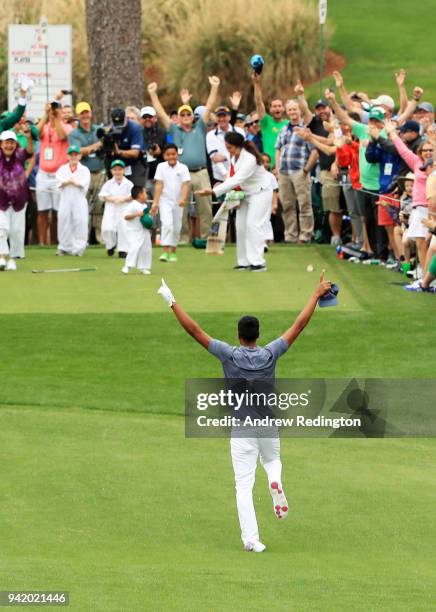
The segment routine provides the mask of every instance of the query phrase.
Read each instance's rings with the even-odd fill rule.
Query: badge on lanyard
[[[184,150],[183,147],[178,147],[178,154],[181,155],[182,155]]]
[[[44,160],[47,161],[53,161],[54,157],[54,152],[53,147],[47,146],[49,147],[45,147],[44,152]]]

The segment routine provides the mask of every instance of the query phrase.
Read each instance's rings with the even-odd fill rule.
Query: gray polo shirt
[[[170,126],[169,131],[173,138],[174,143],[177,147],[179,152],[179,161],[187,165],[190,170],[194,170],[207,165],[206,148],[206,139],[207,127],[202,117],[193,124],[191,130],[187,131],[172,123]]]
[[[84,130],[80,125],[71,132],[68,136],[68,141],[70,145],[78,145],[80,148],[89,146],[99,141],[98,137],[96,135],[97,126],[93,124],[90,131]],[[103,161],[99,158],[95,152],[87,156],[82,156],[81,163],[84,165],[92,172],[102,171],[103,167]]]
[[[225,379],[235,391],[241,392],[245,386],[244,381],[255,381],[253,390],[267,393],[272,391],[274,386],[276,361],[290,348],[284,338],[280,337],[263,347],[232,346],[216,339],[212,339],[208,348],[209,352],[221,361]],[[243,418],[250,416],[256,418],[267,416],[274,417],[273,411],[267,406],[252,407],[244,404],[238,410],[238,417]]]

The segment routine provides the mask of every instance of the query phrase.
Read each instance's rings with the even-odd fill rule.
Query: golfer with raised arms
[[[253,143],[245,140],[243,136],[236,132],[227,132],[224,138],[226,147],[231,157],[230,164],[230,175],[225,181],[217,185],[212,189],[205,189],[194,192],[199,196],[216,194],[217,198],[232,190],[239,189],[245,193],[236,213],[236,235],[237,265],[235,269],[239,271],[248,270],[258,272],[266,271],[264,255],[264,226],[270,220],[271,204],[273,193],[269,176],[263,165],[263,158]]]
[[[176,301],[171,291],[162,278],[162,285],[158,292],[173,311],[181,326],[200,344],[221,361],[225,379],[240,379],[262,381],[274,384],[276,360],[286,352],[309,322],[314,312],[319,299],[328,294],[332,284],[324,279],[324,270],[319,283],[306,306],[289,329],[281,336],[264,347],[256,345],[259,334],[259,320],[251,316],[243,316],[238,323],[239,346],[232,346],[224,342],[211,338],[183,309]],[[231,454],[235,478],[237,507],[241,531],[241,537],[245,551],[264,552],[265,546],[260,540],[252,494],[258,456],[266,472],[275,515],[281,519],[288,515],[288,507],[281,480],[280,440],[278,436],[272,437],[237,437],[231,436]]]

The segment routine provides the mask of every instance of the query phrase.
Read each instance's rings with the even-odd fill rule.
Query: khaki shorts
[[[320,174],[322,186],[322,199],[324,211],[329,211],[337,213],[341,213],[340,204],[340,187],[339,182],[335,179],[330,171],[326,170],[322,170]]]

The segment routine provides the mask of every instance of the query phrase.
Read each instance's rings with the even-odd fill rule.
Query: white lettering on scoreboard
[[[43,21],[37,25],[10,25],[8,39],[8,106],[11,111],[16,105],[19,94],[19,74],[25,74],[35,83],[27,96],[27,116],[37,118],[42,116],[47,99],[47,74],[48,76],[48,100],[53,99],[56,93],[61,89],[72,90],[72,66],[71,25],[48,25]],[[62,104],[71,103],[71,96],[65,96],[62,100]],[[47,46],[47,61],[48,71],[46,68],[46,44]]]

